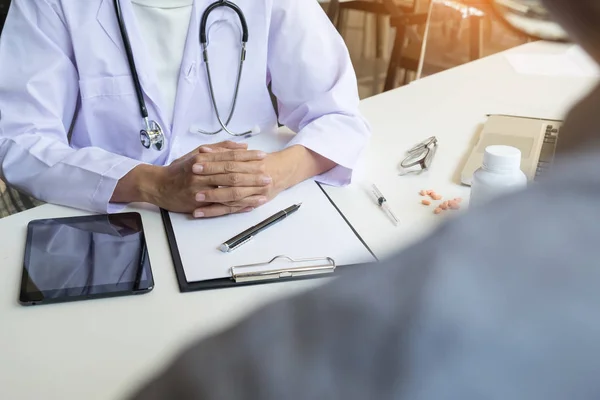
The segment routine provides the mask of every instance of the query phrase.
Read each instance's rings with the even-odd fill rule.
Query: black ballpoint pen
[[[244,231],[221,244],[219,248],[222,252],[229,252],[237,248],[250,240],[260,232],[281,221],[299,209],[302,203],[299,203],[291,206],[275,214],[254,226]]]

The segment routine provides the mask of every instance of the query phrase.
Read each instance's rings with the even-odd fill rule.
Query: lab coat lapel
[[[200,105],[190,101],[195,90],[199,75],[200,59],[199,29],[201,14],[203,11],[203,7],[198,5],[198,0],[193,3],[192,15],[188,30],[179,78],[174,110],[172,131],[176,133],[183,133],[188,129],[189,121],[186,120],[190,107],[199,107]]]
[[[159,115],[150,115],[149,117],[159,122],[164,129],[166,134],[170,130],[170,126],[166,123],[161,106],[161,99],[156,81],[156,72],[152,69],[152,65],[149,61],[149,57],[146,45],[141,35],[138,23],[130,0],[121,0],[122,14],[129,38],[135,62],[143,92],[146,96],[146,101],[153,104]],[[118,23],[114,2],[113,0],[101,0],[100,8],[98,12],[97,19],[103,29],[117,47],[121,50],[124,62],[127,62],[127,57]],[[150,108],[148,113],[152,114]]]
[[[121,36],[120,37],[120,33],[117,19],[115,7],[112,0],[101,0],[99,9],[97,15],[97,19],[100,25],[104,31],[107,35],[118,48],[125,54]]]

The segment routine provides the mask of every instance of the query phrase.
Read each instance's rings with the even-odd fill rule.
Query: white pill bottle
[[[501,195],[527,187],[527,178],[520,168],[521,162],[521,154],[520,150],[514,147],[501,145],[492,145],[485,148],[483,160],[483,165],[474,173],[471,186],[470,206],[478,206],[487,202]]]

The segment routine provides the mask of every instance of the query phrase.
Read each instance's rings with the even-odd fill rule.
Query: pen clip
[[[295,260],[289,257],[280,255],[275,257],[266,263],[258,263],[231,267],[231,277],[236,283],[275,279],[290,278],[311,275],[334,273],[336,266],[335,262],[331,257],[299,259]],[[240,272],[239,269],[256,269],[262,267],[267,267],[277,261],[284,261],[290,263],[291,266],[262,270],[263,269],[245,272]]]

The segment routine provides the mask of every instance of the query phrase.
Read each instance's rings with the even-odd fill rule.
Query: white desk
[[[79,215],[86,213],[51,205],[46,205],[0,221],[0,396],[1,400],[40,399],[120,399],[153,368],[165,363],[189,340],[206,335],[243,316],[265,302],[317,285],[319,280],[238,288],[234,290],[216,290],[184,294],[179,292],[162,222],[157,211],[137,209],[142,215],[156,287],[146,295],[33,307],[21,307],[17,302],[26,225],[30,219]]]
[[[467,201],[470,188],[460,185],[460,172],[476,140],[487,114],[507,114],[554,119],[561,119],[571,106],[594,85],[596,79],[577,77],[550,77],[517,74],[503,54],[497,54],[415,82],[411,85],[364,100],[360,108],[371,124],[373,135],[366,157],[366,172],[351,188],[328,188],[327,192],[378,257],[385,257],[392,251],[420,237],[443,219],[456,214],[448,211],[440,217],[432,213],[433,209],[420,204],[421,198],[417,193],[422,189],[432,189],[451,198],[462,197]],[[432,135],[438,136],[439,146],[430,171],[418,176],[398,176],[398,166],[409,148]],[[369,181],[377,185],[401,219],[402,225],[395,229],[384,214],[375,210],[370,199],[364,194],[363,183]],[[549,54],[565,52],[566,46],[547,43],[532,43],[510,50],[512,52]]]
[[[78,211],[47,205],[0,221],[0,375],[0,399],[112,399],[122,397],[156,369],[168,361],[185,343],[206,335],[237,320],[265,302],[313,287],[324,281],[310,281],[181,294],[178,289],[160,215],[151,208],[141,209],[157,288],[147,295],[37,307],[20,307],[17,302],[26,224],[33,219],[84,214]],[[461,161],[486,113],[511,113],[558,118],[583,93],[593,84],[592,79],[519,76],[512,70],[501,54],[420,81],[407,87],[364,101],[360,107],[373,125],[374,135],[368,154],[365,176],[378,184],[403,221],[400,227],[392,228],[389,222],[357,187],[343,189],[327,188],[328,192],[378,256],[388,254],[391,249],[407,243],[425,232],[441,219],[432,215],[431,209],[420,206],[417,191],[423,188],[432,188],[446,195],[467,197],[467,190],[456,183]],[[431,171],[418,177],[397,177],[396,166],[408,147],[433,133],[440,138],[440,146]],[[555,51],[555,47],[535,43],[513,51],[545,52]]]

